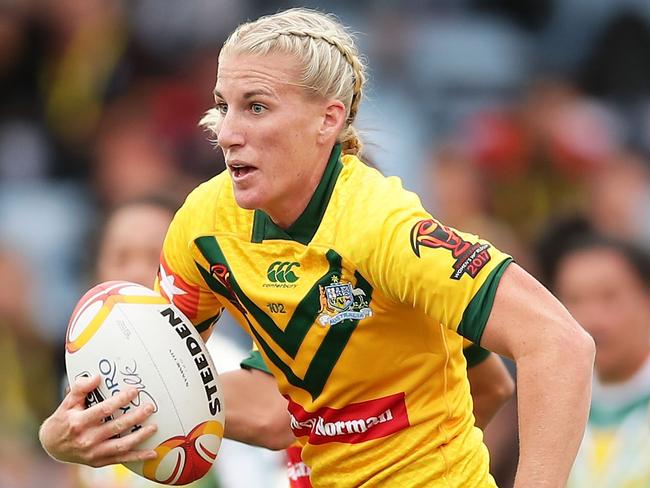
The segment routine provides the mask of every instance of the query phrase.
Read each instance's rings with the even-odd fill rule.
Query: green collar
[[[306,208],[294,223],[288,229],[283,229],[277,226],[266,213],[260,210],[255,210],[253,222],[252,236],[251,241],[258,244],[264,240],[280,239],[296,241],[306,245],[311,241],[321,222],[334,189],[335,184],[343,166],[340,159],[341,153],[341,144],[336,144],[333,149],[321,180]]]
[[[608,409],[600,407],[595,403],[592,403],[589,414],[589,424],[601,427],[611,426],[619,423],[634,410],[641,408],[646,412],[650,401],[650,395],[647,395],[629,404],[616,409]]]

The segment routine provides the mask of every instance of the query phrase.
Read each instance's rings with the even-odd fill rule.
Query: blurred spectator
[[[540,245],[540,255],[547,282],[576,318],[594,338],[597,347],[592,402],[587,430],[573,469],[569,486],[573,488],[621,488],[650,485],[650,426],[648,419],[650,404],[650,255],[624,240],[605,237],[592,231],[585,220],[578,221],[557,225],[547,232]]]
[[[612,19],[622,12],[628,12],[646,19],[650,19],[650,4],[645,0],[563,0],[554,2],[548,19],[538,40],[542,68],[548,71],[573,76],[580,71],[581,65],[588,56],[594,45]]]
[[[3,432],[9,436],[24,440],[29,439],[36,434],[34,422],[39,422],[45,418],[56,404],[55,400],[56,382],[50,366],[52,359],[52,352],[49,344],[42,338],[34,327],[35,319],[31,311],[33,296],[30,277],[30,269],[19,255],[12,253],[6,249],[0,249],[0,283],[4,284],[0,299],[0,332],[3,338],[0,342],[0,358],[4,363],[2,370],[7,372],[0,377],[0,389],[3,393],[2,400],[4,406],[0,408],[0,422],[3,426]],[[30,356],[30,361],[22,363],[20,358]]]
[[[140,0],[131,6],[130,15],[134,38],[140,50],[149,53],[162,66],[173,69],[184,62],[186,54],[208,46],[216,45],[225,40],[225,35],[230,32],[231,28],[244,20],[249,12],[248,0],[188,0],[181,2],[173,0]]]
[[[524,243],[530,243],[549,214],[574,212],[586,205],[585,180],[591,172],[601,167],[619,151],[621,140],[619,119],[607,106],[585,98],[569,83],[559,80],[541,80],[531,86],[520,104],[480,111],[465,119],[455,134],[454,140],[476,164],[482,175],[482,184],[494,216],[510,224]]]
[[[93,212],[85,187],[72,183],[54,182],[46,180],[41,182],[0,183],[0,236],[7,245],[20,251],[31,268],[31,285],[33,293],[30,304],[31,313],[36,317],[36,326],[42,336],[52,343],[62,341],[69,315],[81,290],[81,252],[86,246],[85,238]]]
[[[612,16],[596,40],[583,66],[580,80],[586,92],[606,99],[623,103],[635,102],[650,96],[650,85],[647,81],[650,77],[650,51],[646,48],[650,42],[650,19],[642,17],[640,13],[625,9],[619,13]]]
[[[54,155],[50,143],[50,139],[45,129],[42,117],[44,102],[38,87],[38,78],[40,66],[44,62],[45,44],[42,29],[31,14],[34,7],[27,2],[3,2],[0,6],[0,108],[0,181],[36,179],[44,177],[49,173]]]
[[[632,152],[620,152],[587,178],[588,202],[587,207],[591,221],[596,229],[603,233],[636,242],[650,248],[648,217],[650,213],[650,166],[642,157]]]
[[[100,127],[94,149],[95,153],[93,172],[94,189],[104,207],[109,208],[135,198],[154,192],[167,192],[179,198],[187,192],[182,184],[183,178],[175,164],[169,143],[156,132],[146,98],[135,92],[111,106]]]
[[[53,355],[52,346],[42,339],[34,327],[35,319],[31,311],[32,302],[31,269],[21,256],[4,248],[0,248],[0,281],[3,285],[0,295],[0,369],[4,372],[0,377],[0,432],[0,486],[11,488],[29,488],[42,485],[49,475],[52,482],[64,483],[67,478],[68,467],[58,466],[44,455],[37,442],[37,430],[39,425],[56,406],[57,381],[55,372],[51,366]]]
[[[39,68],[39,87],[44,100],[44,117],[49,132],[53,137],[58,156],[57,161],[57,174],[85,175],[90,139],[101,116],[104,104],[115,85],[126,60],[129,37],[125,16],[124,2],[116,0],[108,2],[101,0],[43,0],[36,11],[46,36],[46,56],[43,63]]]
[[[489,189],[484,183],[487,178],[479,166],[466,151],[449,143],[431,154],[432,163],[429,169],[429,177],[431,192],[433,196],[432,201],[427,203],[432,205],[434,215],[446,224],[459,229],[468,229],[493,243],[497,247],[512,255],[519,263],[528,268],[531,263],[526,249],[510,226],[492,215]]]
[[[95,278],[97,282],[116,280],[130,281],[152,288],[156,272],[158,268],[162,243],[172,218],[179,204],[171,198],[150,196],[125,202],[109,213],[100,231],[97,256]]]
[[[197,54],[188,65],[188,74],[165,77],[141,79],[125,93],[107,104],[94,132],[91,174],[95,192],[99,196],[100,204],[106,208],[152,192],[168,194],[174,198],[181,199],[198,183],[220,172],[224,167],[221,153],[214,151],[204,133],[196,127],[201,115],[210,104],[214,80],[212,52]]]
[[[194,54],[185,61],[183,70],[172,77],[159,78],[145,86],[150,104],[152,121],[159,139],[173,152],[176,163],[185,177],[195,185],[221,172],[225,167],[222,151],[214,151],[214,143],[209,141],[203,131],[197,129],[197,123],[207,108],[214,103],[212,93],[215,81],[215,62],[219,52],[215,49],[207,49]]]
[[[608,22],[592,47],[579,74],[579,83],[586,92],[616,106],[626,120],[626,142],[643,151],[647,157],[650,153],[650,121],[648,117],[648,100],[650,100],[650,85],[648,81],[650,74],[650,53],[646,47],[650,41],[650,5],[646,1],[645,11],[629,7],[620,9]]]

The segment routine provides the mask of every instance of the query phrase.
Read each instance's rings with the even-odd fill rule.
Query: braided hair
[[[323,97],[339,99],[346,107],[346,121],[336,141],[342,144],[343,154],[359,154],[362,148],[362,143],[353,125],[361,102],[365,80],[365,66],[359,55],[352,36],[338,20],[332,15],[305,8],[293,8],[240,25],[225,42],[219,57],[227,55],[248,54],[264,56],[270,53],[281,53],[296,56],[302,68],[299,85]],[[212,108],[201,120],[201,125],[214,130],[217,115]]]

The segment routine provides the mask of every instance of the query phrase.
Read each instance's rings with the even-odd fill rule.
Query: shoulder
[[[372,204],[372,210],[379,211],[382,216],[393,211],[398,208],[406,208],[421,207],[419,195],[405,189],[400,178],[395,176],[386,177],[375,169],[370,167],[354,156],[344,156],[342,160],[344,165],[344,170],[341,175],[345,190],[354,197],[349,201],[351,205],[367,206]]]
[[[365,234],[363,238],[379,237],[382,233],[407,219],[411,220],[415,216],[422,218],[428,218],[418,195],[403,188],[400,178],[396,177],[386,177],[375,169],[371,168],[354,156],[343,156],[344,169],[341,174],[341,191],[340,220],[346,222],[347,231]]]
[[[202,183],[190,192],[180,210],[179,211],[187,212],[189,210],[194,210],[214,206],[218,200],[224,188],[228,183],[229,180],[227,172],[225,171]]]
[[[400,179],[396,177],[387,177],[353,157],[347,156],[343,158],[344,168],[340,176],[336,213],[333,219],[335,249],[352,262],[367,279],[371,279],[381,269],[392,266],[394,252],[401,253],[403,249],[410,249],[410,230],[417,221],[426,219],[431,217],[423,208],[417,195],[404,189]]]
[[[174,221],[187,232],[189,237],[210,233],[219,232],[236,233],[240,231],[247,232],[252,218],[252,212],[239,207],[235,200],[231,180],[229,174],[225,171],[196,187],[188,196],[184,203],[175,216]]]

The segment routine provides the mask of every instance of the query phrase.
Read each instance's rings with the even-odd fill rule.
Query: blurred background
[[[365,154],[387,174],[400,176],[406,187],[419,193],[426,207],[446,224],[482,235],[537,275],[535,242],[549,222],[579,213],[598,230],[650,248],[650,2],[646,0],[444,0],[356,1],[336,0],[328,2],[306,1],[299,4],[334,12],[358,33],[358,42],[368,61],[370,80],[357,124],[365,141]],[[280,1],[235,0],[0,0],[0,371],[0,487],[76,487],[70,468],[50,461],[40,449],[36,433],[39,425],[60,399],[65,327],[75,302],[92,283],[98,232],[104,218],[117,204],[154,193],[181,201],[193,187],[223,170],[223,159],[196,124],[202,113],[211,106],[219,48],[228,33],[242,21],[298,4]],[[508,408],[487,433],[493,449],[494,474],[503,486],[509,486],[516,455],[512,408]],[[245,349],[249,344],[232,328],[222,332]]]

